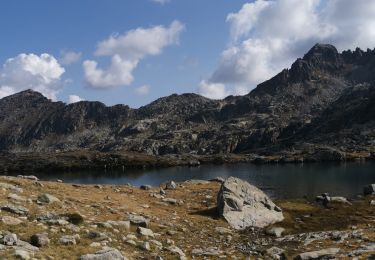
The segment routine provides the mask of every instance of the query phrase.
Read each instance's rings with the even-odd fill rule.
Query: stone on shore
[[[375,184],[371,184],[369,185],[368,185],[363,188],[363,192],[365,196],[370,195],[374,195],[375,193]]]
[[[240,179],[233,177],[229,177],[222,185],[218,194],[217,204],[218,206],[220,216],[223,216],[232,228],[241,230],[250,227],[255,227],[262,228],[283,220],[284,218],[280,208],[273,203],[264,192],[252,185]]]

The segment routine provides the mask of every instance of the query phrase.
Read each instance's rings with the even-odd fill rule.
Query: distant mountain
[[[338,52],[334,46],[325,44],[316,44],[304,57],[295,61],[289,69],[285,69],[274,77],[258,85],[255,89],[245,96],[230,96],[222,100],[213,100],[194,94],[173,95],[161,98],[139,109],[133,109],[123,105],[108,107],[101,103],[84,101],[68,105],[61,102],[52,102],[39,93],[29,90],[0,99],[0,151],[10,153],[71,151],[86,150],[104,152],[118,152],[123,151],[154,155],[181,154],[201,155],[230,154],[297,154],[312,153],[320,149],[332,149],[339,152],[356,152],[373,156],[375,143],[375,50],[361,50]]]

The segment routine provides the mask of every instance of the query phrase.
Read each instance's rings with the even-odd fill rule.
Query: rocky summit
[[[207,161],[277,161],[282,162],[365,159],[373,159],[375,152],[375,50],[350,50],[339,53],[334,46],[326,44],[317,44],[302,57],[296,60],[289,69],[285,69],[272,78],[260,84],[248,94],[243,96],[229,96],[222,100],[213,100],[194,94],[173,95],[161,98],[138,109],[133,109],[125,105],[106,106],[99,102],[82,101],[68,105],[61,102],[53,102],[39,93],[29,90],[0,99],[0,160],[3,171],[27,166],[27,160],[33,160],[32,167],[43,169],[48,167],[73,168],[91,166],[121,167],[125,165],[144,165],[147,160],[152,165],[198,164]],[[23,162],[21,167],[15,166],[19,160]]]

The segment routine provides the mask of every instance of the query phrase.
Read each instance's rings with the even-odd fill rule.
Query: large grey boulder
[[[280,208],[273,203],[264,192],[245,181],[234,177],[229,177],[222,185],[218,194],[217,203],[220,216],[223,216],[233,229],[244,229],[247,227],[255,227],[262,228],[283,220],[284,218]]]

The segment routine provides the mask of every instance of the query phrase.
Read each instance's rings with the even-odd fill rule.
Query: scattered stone
[[[16,259],[27,260],[31,259],[30,253],[29,252],[25,250],[18,249],[16,250],[15,251],[14,255]]]
[[[89,254],[83,255],[80,257],[80,260],[127,260],[117,249],[111,248],[108,248],[101,250],[93,254]]]
[[[284,218],[280,208],[275,205],[262,191],[245,181],[234,177],[229,177],[222,185],[218,194],[218,202],[217,202],[220,215],[224,217],[231,226],[236,229],[243,229],[247,227],[257,227],[261,228],[283,220]]]
[[[66,214],[67,220],[69,222],[75,225],[79,225],[83,223],[84,221],[84,219],[82,215],[78,213],[69,213],[71,214]]]
[[[148,185],[142,185],[141,184],[140,189],[144,190],[148,190],[152,189],[152,186]]]
[[[272,247],[268,249],[265,252],[265,254],[269,256],[273,259],[286,259],[286,257],[283,257],[285,250],[282,249],[277,247]]]
[[[166,248],[165,249],[173,254],[178,255],[181,257],[185,258],[186,257],[185,253],[178,247],[173,245],[171,246],[170,246]]]
[[[2,207],[1,205],[1,210],[2,210],[13,213],[19,215],[24,216],[28,214],[29,210],[26,208],[22,206],[10,205],[3,205]]]
[[[23,191],[23,189],[14,185],[6,183],[0,183],[0,188],[3,189],[8,189],[13,191],[14,192],[22,193]]]
[[[176,183],[173,181],[168,181],[170,182],[166,183],[166,189],[171,189],[169,190],[173,189],[176,189],[177,187]]]
[[[154,238],[154,234],[152,230],[147,228],[139,227],[137,229],[137,233],[143,236],[150,237]]]
[[[274,236],[278,238],[281,237],[285,230],[284,228],[280,227],[272,227],[268,229],[267,228],[266,233],[267,235]]]
[[[200,185],[209,184],[210,182],[211,181],[202,180],[190,179],[192,180],[188,180],[184,182],[188,184],[193,184]]]
[[[27,200],[26,198],[13,193],[12,193],[8,195],[8,199],[21,202],[25,202]]]
[[[9,216],[3,216],[2,218],[2,222],[6,225],[18,225],[22,223],[22,219],[21,221],[20,219]]]
[[[130,228],[130,221],[114,221],[108,220],[110,221],[105,222],[113,226],[121,227],[127,230],[131,229]]]
[[[47,246],[50,242],[49,238],[47,233],[39,233],[32,235],[30,240],[32,245],[38,247],[42,247]]]
[[[151,250],[151,246],[150,246],[149,242],[144,242],[140,244],[139,247],[141,249],[146,251],[150,251]]]
[[[163,198],[162,201],[169,204],[174,205],[178,204],[177,203],[177,200],[172,198]]]
[[[62,236],[59,240],[60,244],[67,245],[76,245],[79,240],[80,240],[80,236],[77,234],[75,235],[68,235]]]
[[[88,234],[88,238],[91,239],[98,241],[103,241],[108,239],[109,237],[104,233],[96,231],[89,231]]]
[[[149,226],[149,219],[148,221],[145,217],[137,215],[130,215],[129,214],[128,219],[132,225],[134,225],[146,228]]]
[[[38,177],[37,177],[33,175],[26,175],[28,176],[22,175],[18,175],[17,177],[19,178],[31,180],[35,181],[39,181]]]
[[[9,246],[17,245],[17,240],[18,242],[17,235],[12,233],[7,233],[9,234],[5,234],[1,239],[0,237],[0,243],[4,245]]]
[[[43,195],[39,195],[37,199],[37,202],[41,203],[48,204],[56,202],[60,202],[60,200],[56,197],[52,195],[48,194],[41,194]]]
[[[340,249],[338,248],[330,248],[326,249],[323,249],[318,251],[306,252],[299,255],[294,258],[296,260],[301,260],[320,259],[328,259],[333,258],[339,253]]]

